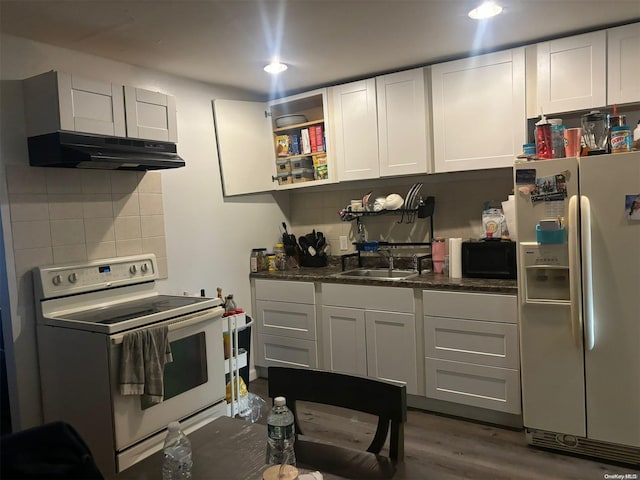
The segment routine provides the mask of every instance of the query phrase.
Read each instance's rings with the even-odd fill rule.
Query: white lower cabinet
[[[256,366],[266,367],[271,366],[288,366],[302,368],[316,368],[318,364],[316,338],[315,292],[314,284],[309,282],[269,280],[256,279],[254,284],[255,294],[255,308],[257,336],[257,357],[255,361]]]
[[[516,296],[507,295],[482,294],[455,292],[423,291],[426,397],[513,414],[521,414],[521,397],[519,363],[519,351]]]
[[[372,377],[406,384],[408,393],[417,395],[417,367],[414,300],[412,289],[389,287],[334,284],[322,284],[322,319],[324,366],[326,370]]]

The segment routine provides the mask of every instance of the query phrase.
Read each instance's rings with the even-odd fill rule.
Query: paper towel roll
[[[450,278],[462,278],[462,269],[461,248],[462,238],[449,238],[449,274]]]

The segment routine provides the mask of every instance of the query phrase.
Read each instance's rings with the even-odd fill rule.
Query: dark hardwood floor
[[[539,480],[543,479],[582,480],[618,479],[623,480],[640,480],[640,472],[627,466],[542,450],[528,445],[523,432],[436,414],[410,409],[405,430],[405,468],[404,478],[450,480],[456,479],[493,480]],[[328,442],[360,449],[366,448],[375,430],[374,418],[358,412],[303,402],[299,407],[301,428],[305,434]],[[249,390],[265,399],[270,408],[271,401],[268,397],[266,379],[258,379],[250,383]],[[258,422],[266,424],[266,411]]]

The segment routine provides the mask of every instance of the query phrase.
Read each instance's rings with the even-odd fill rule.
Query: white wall
[[[188,165],[184,168],[162,172],[162,184],[169,278],[161,281],[158,286],[163,293],[181,294],[186,291],[194,294],[205,288],[207,295],[215,295],[217,287],[222,287],[225,294],[233,292],[239,305],[250,311],[250,295],[248,258],[252,246],[273,246],[279,234],[278,226],[286,217],[289,209],[288,194],[280,194],[276,199],[272,194],[252,195],[230,199],[223,198],[218,162],[211,101],[215,98],[248,99],[242,92],[210,85],[3,34],[0,38],[0,160],[0,205],[5,245],[8,295],[2,297],[3,327],[7,348],[13,428],[17,430],[42,422],[35,339],[34,306],[21,301],[15,267],[5,171],[6,165],[28,165],[20,80],[50,70],[60,70],[85,76],[164,92],[175,96],[178,113],[178,152]]]

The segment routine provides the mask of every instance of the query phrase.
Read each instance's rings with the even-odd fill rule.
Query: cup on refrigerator
[[[581,145],[581,128],[570,128],[564,130],[565,154],[566,157],[577,157],[580,155]]]
[[[565,157],[565,149],[564,138],[565,126],[561,125],[557,125],[553,124],[552,127],[552,152],[553,158],[561,158]]]
[[[549,159],[553,158],[552,128],[551,123],[543,123],[537,122],[535,130],[535,134],[536,152],[539,159]]]

